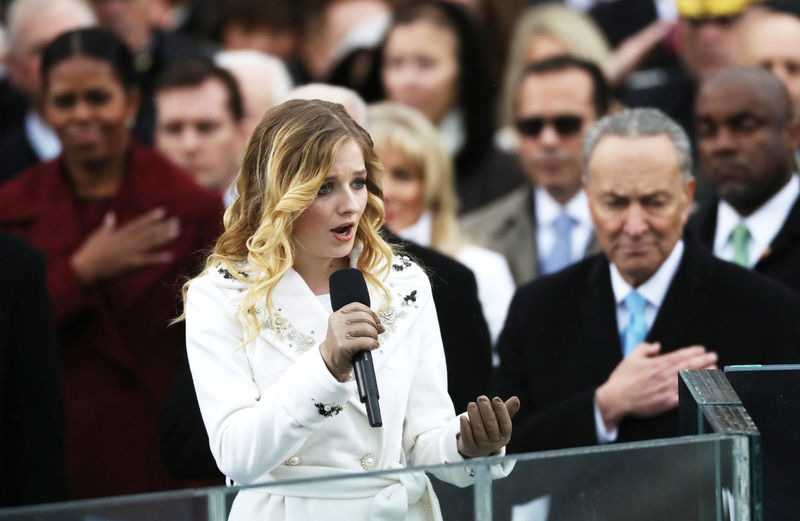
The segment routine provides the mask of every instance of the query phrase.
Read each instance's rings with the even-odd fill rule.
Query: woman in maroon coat
[[[169,319],[177,315],[181,281],[193,274],[221,228],[221,202],[218,196],[196,186],[188,176],[152,151],[139,145],[128,131],[138,106],[137,78],[130,53],[116,37],[100,29],[85,29],[62,34],[44,50],[42,68],[46,119],[61,139],[64,151],[56,160],[36,166],[0,189],[0,229],[21,236],[42,249],[47,257],[47,282],[57,321],[61,354],[72,494],[73,499],[160,490],[179,486],[166,473],[158,457],[155,432],[156,413],[165,398],[179,350],[185,347],[182,327],[167,327]]]

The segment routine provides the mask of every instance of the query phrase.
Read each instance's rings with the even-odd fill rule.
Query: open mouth
[[[355,228],[353,224],[346,224],[339,227],[332,229],[331,231],[336,239],[343,242],[348,242],[352,239],[354,234]]]

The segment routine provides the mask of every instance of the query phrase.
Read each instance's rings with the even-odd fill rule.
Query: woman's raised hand
[[[326,338],[320,346],[321,355],[328,369],[336,379],[343,382],[348,380],[353,367],[352,360],[356,353],[363,350],[371,350],[379,348],[378,335],[385,330],[377,314],[364,304],[354,302],[344,306],[332,314],[329,319]]]
[[[515,396],[504,402],[498,397],[494,397],[491,401],[485,396],[481,396],[474,402],[469,402],[467,409],[467,416],[460,416],[461,431],[457,441],[459,453],[466,458],[482,457],[494,455],[510,442],[512,428],[512,419],[518,411],[520,406],[520,400]]]

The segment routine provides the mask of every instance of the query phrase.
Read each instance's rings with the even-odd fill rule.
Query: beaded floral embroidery
[[[340,413],[343,409],[342,405],[330,404],[325,404],[320,402],[316,402],[312,399],[314,401],[314,405],[317,407],[319,414],[325,417],[329,417],[334,416]]]
[[[399,263],[393,263],[392,268],[396,271],[402,271],[406,268],[410,267],[412,265],[411,261],[409,257],[404,255],[398,256]]]
[[[226,280],[234,280],[236,279],[227,269],[220,266],[218,269],[218,273],[223,276]],[[243,278],[249,278],[249,273],[242,271],[236,272]]]
[[[384,325],[385,331],[379,336],[385,338],[394,332],[397,321],[405,316],[406,312],[404,311],[399,311],[391,304],[387,306],[381,306],[378,312],[378,314],[381,320],[381,324]]]
[[[262,327],[272,330],[277,338],[288,343],[289,347],[298,352],[302,352],[306,351],[315,345],[314,337],[309,334],[302,333],[294,327],[291,323],[278,313],[274,313],[271,319],[268,315],[262,323]],[[266,314],[260,307],[257,311],[258,314]]]
[[[417,290],[413,290],[411,293],[403,297],[403,304],[407,306],[417,301],[416,300]]]

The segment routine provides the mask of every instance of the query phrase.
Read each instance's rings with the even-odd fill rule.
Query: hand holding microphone
[[[322,357],[331,373],[340,381],[346,381],[349,377],[350,369],[354,370],[361,402],[365,404],[370,425],[374,427],[380,427],[382,423],[378,401],[379,395],[370,351],[379,346],[378,335],[384,331],[379,318],[369,307],[370,299],[368,289],[362,273],[353,267],[335,271],[330,277],[329,283],[331,302],[334,313],[329,319],[327,335],[321,346]]]
[[[370,308],[358,302],[351,302],[333,313],[329,320],[326,338],[321,345],[322,356],[328,368],[335,378],[340,381],[347,381],[353,368],[353,358],[359,351],[368,351],[379,347],[378,335],[384,331],[384,327],[380,323],[378,318]]]

